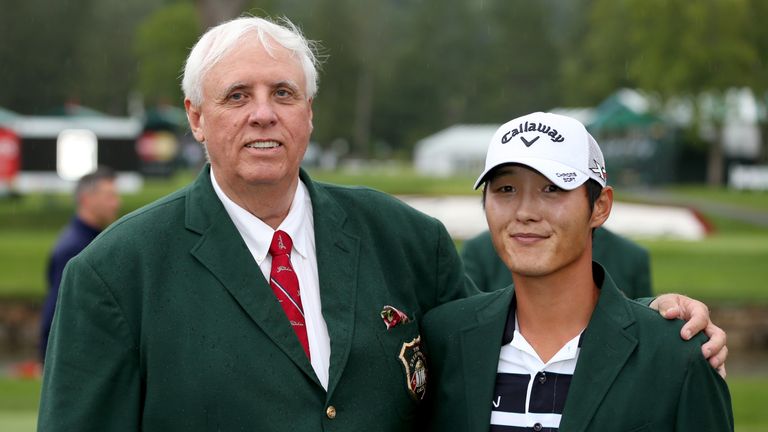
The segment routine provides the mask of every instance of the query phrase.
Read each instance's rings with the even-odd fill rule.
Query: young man
[[[442,305],[424,317],[423,334],[430,360],[432,430],[490,431],[641,431],[726,431],[734,428],[727,384],[702,357],[698,348],[705,338],[697,336],[696,343],[685,343],[678,336],[682,323],[668,321],[644,306],[622,296],[608,273],[592,259],[592,233],[609,218],[614,190],[606,184],[605,166],[600,148],[581,123],[568,117],[545,113],[535,113],[509,121],[497,130],[489,146],[485,169],[475,186],[484,185],[484,207],[494,247],[513,275],[514,286]]]

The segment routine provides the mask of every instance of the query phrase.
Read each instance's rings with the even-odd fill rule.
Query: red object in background
[[[137,153],[143,162],[160,162],[164,163],[172,161],[177,155],[179,150],[179,145],[177,139],[173,133],[166,131],[145,131],[137,141],[136,146]]]
[[[0,181],[12,181],[16,176],[20,168],[20,141],[18,136],[12,131],[8,129],[0,128]]]
[[[32,360],[29,360],[18,363],[12,365],[10,372],[11,377],[15,378],[24,379],[39,379],[42,374],[42,365],[36,361]]]

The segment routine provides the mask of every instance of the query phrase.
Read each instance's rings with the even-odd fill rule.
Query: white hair
[[[189,99],[193,106],[199,106],[203,100],[203,80],[208,71],[223,58],[226,53],[234,47],[245,36],[256,33],[259,41],[269,54],[273,56],[270,39],[288,50],[297,57],[305,74],[307,99],[313,98],[318,88],[317,58],[314,51],[314,43],[306,39],[298,28],[286,18],[282,18],[282,26],[264,18],[247,16],[228,21],[211,28],[201,37],[192,49],[186,61],[182,81],[182,87],[185,97]]]

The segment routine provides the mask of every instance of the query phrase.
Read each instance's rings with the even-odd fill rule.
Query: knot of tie
[[[274,233],[272,241],[269,248],[269,252],[271,256],[286,255],[290,255],[292,248],[292,241],[289,235],[285,232],[281,230],[278,230]]]

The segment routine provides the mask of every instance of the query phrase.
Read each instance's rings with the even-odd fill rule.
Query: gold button
[[[336,415],[336,408],[333,406],[328,406],[326,412],[327,417],[330,419],[335,419]]]

